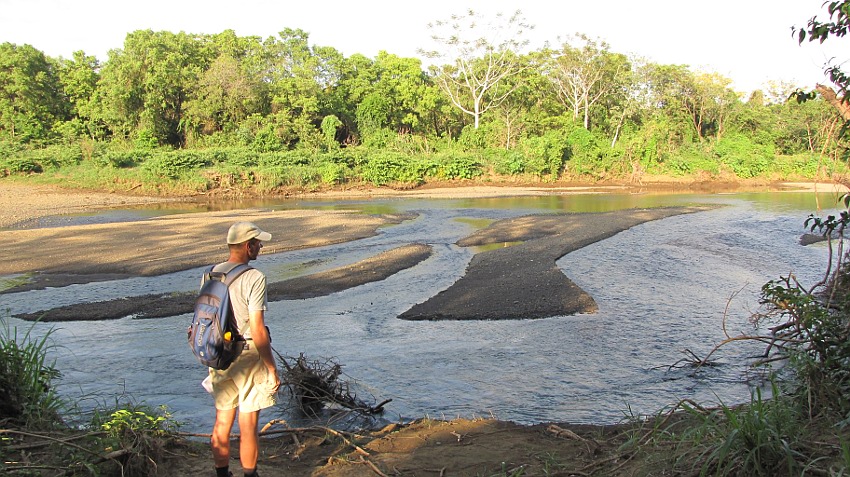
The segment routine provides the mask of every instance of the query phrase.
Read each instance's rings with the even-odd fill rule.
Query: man
[[[240,459],[245,477],[256,477],[259,438],[258,431],[259,410],[275,405],[275,398],[280,382],[271,348],[271,339],[264,321],[264,314],[267,309],[267,286],[265,274],[255,269],[250,269],[235,279],[228,289],[240,340],[244,340],[241,353],[226,370],[209,369],[212,394],[215,400],[216,418],[211,439],[211,446],[217,477],[230,477],[229,465],[230,455],[230,434],[238,410],[238,419],[240,435]],[[231,226],[227,235],[229,254],[228,261],[215,266],[213,270],[227,272],[236,266],[256,259],[263,246],[262,242],[270,240],[271,235],[249,222],[238,222]]]

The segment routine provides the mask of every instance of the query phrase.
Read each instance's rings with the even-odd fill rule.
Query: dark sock
[[[224,466],[226,467],[217,467],[215,468],[216,472],[216,477],[228,477],[231,475],[229,471],[229,466]]]
[[[254,469],[243,469],[245,477],[259,477],[258,473],[256,472],[256,468],[252,468]]]

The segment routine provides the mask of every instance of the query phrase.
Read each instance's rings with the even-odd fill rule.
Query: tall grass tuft
[[[802,424],[798,408],[793,400],[780,398],[767,399],[762,396],[762,390],[756,389],[749,404],[735,407],[722,406],[710,412],[683,404],[682,408],[695,419],[696,425],[686,427],[677,437],[681,451],[679,463],[699,468],[699,475],[798,475],[805,465],[806,457],[799,450]],[[773,388],[774,397],[779,395],[779,388],[774,383]]]
[[[52,381],[60,376],[54,365],[56,361],[48,361],[47,352],[53,346],[50,340],[52,329],[39,338],[32,334],[34,324],[20,335],[17,327],[12,326],[4,319],[0,318],[0,385],[0,419],[31,428],[51,427],[61,421],[59,413],[63,405],[63,400],[56,394]]]

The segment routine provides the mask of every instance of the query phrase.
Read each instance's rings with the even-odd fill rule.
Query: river
[[[335,359],[364,398],[391,399],[382,418],[390,422],[420,418],[491,417],[523,423],[552,422],[612,424],[627,416],[654,414],[685,398],[707,405],[745,402],[760,379],[746,364],[762,349],[753,343],[723,346],[715,356],[716,365],[699,370],[673,365],[687,357],[686,349],[702,357],[724,338],[723,323],[730,334],[752,333],[749,316],[758,309],[758,291],[766,281],[793,273],[804,285],[820,280],[828,255],[825,244],[799,245],[807,215],[834,213],[835,195],[820,195],[826,211],[818,212],[814,193],[790,193],[680,194],[597,194],[479,199],[376,199],[368,201],[286,201],[262,203],[268,208],[342,208],[378,212],[415,211],[419,218],[380,230],[378,236],[332,246],[261,256],[254,264],[276,280],[342,266],[407,243],[424,242],[434,246],[433,257],[390,278],[323,297],[270,303],[267,322],[273,331],[275,350],[288,357],[303,354],[312,359]],[[395,317],[457,281],[476,250],[461,248],[453,243],[492,220],[534,213],[599,212],[626,208],[716,203],[721,208],[645,223],[562,257],[557,263],[564,273],[593,297],[599,306],[598,313],[533,320],[475,321],[403,321]],[[185,330],[189,315],[159,319],[35,324],[9,318],[11,325],[39,336],[51,329],[54,346],[50,353],[62,375],[59,392],[78,401],[81,410],[113,405],[117,399],[167,406],[186,431],[207,433],[213,421],[212,401],[200,385],[205,373],[186,347]],[[153,278],[138,278],[0,295],[0,304],[8,315],[31,311],[34,303],[50,302],[53,306],[159,292],[197,289],[199,268]],[[79,223],[156,213],[135,210],[120,214],[79,216]],[[281,408],[260,418],[289,417]]]

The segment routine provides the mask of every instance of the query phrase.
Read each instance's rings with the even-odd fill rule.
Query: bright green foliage
[[[445,154],[440,154],[435,157],[437,168],[436,177],[443,179],[472,179],[483,174],[482,166],[481,162],[472,155],[459,153],[449,153]]]
[[[82,160],[82,152],[79,145],[57,145],[39,149],[16,149],[0,156],[0,169],[5,170],[5,174],[22,173],[40,173],[78,165]]]
[[[129,404],[117,404],[113,410],[96,410],[91,422],[92,429],[103,431],[105,435],[97,444],[103,453],[120,452],[124,455],[119,461],[120,465],[120,475],[135,475],[140,476],[156,474],[156,463],[162,459],[166,442],[173,437],[179,428],[179,424],[173,418],[164,405],[154,408],[145,405]]]
[[[487,147],[487,129],[476,128],[471,125],[467,125],[463,129],[457,142],[464,150],[469,151],[484,149]]]
[[[153,153],[150,158],[145,161],[142,166],[144,171],[156,178],[177,179],[191,173],[196,170],[213,163],[213,158],[208,153],[189,151],[164,151]]]
[[[432,178],[475,178],[483,171],[556,180],[564,178],[622,179],[643,174],[733,174],[739,177],[812,178],[841,172],[844,151],[834,110],[823,100],[781,103],[782,92],[755,92],[747,103],[740,102],[727,79],[712,73],[695,73],[685,66],[646,63],[609,50],[607,43],[580,35],[581,44],[522,52],[526,45],[519,36],[503,41],[488,40],[482,23],[463,23],[480,17],[471,12],[441,25],[459,35],[439,40],[445,65],[426,73],[420,60],[380,52],[373,60],[357,53],[347,59],[333,48],[310,44],[306,31],[285,28],[276,38],[238,37],[231,29],[212,36],[142,30],[128,34],[122,49],[113,50],[103,64],[79,51],[72,60],[51,60],[30,46],[1,45],[0,79],[0,134],[6,141],[35,150],[54,143],[81,150],[77,156],[54,150],[0,156],[1,174],[37,174],[82,167],[77,177],[96,175],[95,166],[107,168],[117,181],[142,182],[139,191],[178,187],[176,181],[187,180],[192,186],[215,187],[219,179],[201,177],[207,167],[260,167],[238,175],[245,186],[299,184],[335,184],[358,181],[413,184]],[[199,161],[159,156],[161,147],[182,151],[232,150],[218,159]],[[360,159],[341,168],[324,165],[324,152],[351,151]],[[444,167],[434,154],[468,153],[480,160]],[[388,172],[359,167],[387,153],[397,153]],[[494,22],[501,30],[526,27],[520,14]],[[310,156],[305,160],[277,162],[273,155],[293,151]],[[287,170],[291,166],[309,166],[309,170]]]
[[[346,64],[346,71],[340,79],[340,87],[344,91],[348,110],[355,110],[356,126],[364,143],[368,142],[368,136],[380,133],[380,129],[411,132],[420,130],[423,115],[431,113],[430,105],[424,104],[427,100],[426,92],[428,84],[419,59],[403,58],[381,51],[375,61],[371,61],[360,55],[353,56]]]
[[[247,65],[251,59],[246,57],[251,53],[237,50],[238,58],[222,52],[199,77],[197,87],[192,93],[185,106],[186,113],[182,124],[187,130],[192,132],[192,139],[222,131],[232,131],[243,121],[253,114],[262,114],[268,111],[266,89],[259,76],[250,72]]]
[[[757,144],[747,137],[740,134],[726,135],[715,144],[714,149],[720,163],[734,172],[736,176],[744,178],[751,178],[763,175],[769,168],[774,156],[772,146]]]
[[[608,43],[593,40],[584,35],[578,35],[577,40],[581,45],[573,47],[568,43],[563,44],[560,51],[554,53],[548,75],[554,87],[557,97],[573,120],[582,124],[585,129],[591,130],[591,117],[602,115],[611,110],[623,108],[620,104],[626,96],[630,80],[631,66],[625,55],[610,53]],[[603,117],[598,123],[603,124]]]
[[[436,164],[423,160],[412,160],[402,154],[387,152],[371,155],[363,165],[361,175],[364,180],[378,186],[396,183],[410,185],[420,185],[428,174],[436,170]]]
[[[520,141],[519,148],[525,158],[523,168],[524,172],[540,176],[558,177],[567,159],[572,157],[572,150],[581,148],[583,145],[577,145],[572,141],[576,139],[573,134],[566,138],[563,131],[553,131],[539,137],[529,137]]]
[[[284,149],[284,145],[278,135],[276,126],[272,123],[268,123],[257,131],[250,143],[252,149],[259,152],[266,153],[276,151],[280,151]]]
[[[192,91],[196,89],[198,79],[212,61],[211,56],[212,52],[194,37],[185,33],[155,32],[148,30],[140,30],[127,35],[123,50],[113,50],[102,71],[99,85],[95,97],[100,109],[98,117],[112,132],[120,137],[132,137],[137,130],[146,130],[159,144],[178,146],[185,143],[185,132],[181,127],[184,117],[184,109]]]
[[[326,150],[334,150],[339,148],[339,144],[336,139],[338,129],[344,124],[335,115],[329,115],[322,119],[321,127],[325,143]]]
[[[388,99],[385,95],[376,92],[371,93],[364,97],[357,107],[356,111],[357,125],[360,132],[364,139],[364,143],[368,142],[368,137],[374,134],[378,134],[389,124],[390,106]]]
[[[711,157],[704,147],[697,144],[690,144],[690,145],[680,148],[674,153],[670,153],[663,157],[663,162],[653,171],[669,173],[676,176],[684,176],[694,174],[707,173],[711,175],[718,175],[721,171],[719,162]]]
[[[67,141],[88,136],[92,138],[103,139],[105,132],[101,124],[95,121],[96,107],[92,101],[99,77],[98,71],[100,67],[100,63],[95,57],[87,56],[81,51],[76,51],[73,56],[73,60],[64,60],[58,72],[64,95],[69,104],[72,119],[64,123],[68,126],[61,128]],[[62,127],[58,126],[53,129]]]
[[[325,163],[320,166],[321,183],[329,185],[337,185],[343,182],[346,176],[348,169],[344,166],[340,164],[330,163]]]
[[[10,43],[1,43],[0,48],[0,135],[15,139],[25,143],[47,138],[54,123],[66,118],[67,105],[63,100],[56,65],[41,52],[29,45],[17,46]]]
[[[167,436],[175,431],[177,426],[173,421],[170,414],[164,406],[160,406],[158,410],[152,410],[143,406],[137,409],[120,408],[109,414],[108,419],[98,415],[94,420],[94,424],[106,432],[109,437],[116,438],[121,438],[129,433],[148,433],[152,436],[157,437]]]
[[[494,172],[499,175],[514,176],[525,172],[525,164],[524,157],[517,151],[510,151],[498,150],[496,151],[489,151],[486,156],[489,163],[492,164]]]
[[[133,150],[129,151],[107,151],[97,157],[93,158],[93,162],[99,167],[120,168],[126,168],[138,166],[146,161],[152,154],[150,150]]]

